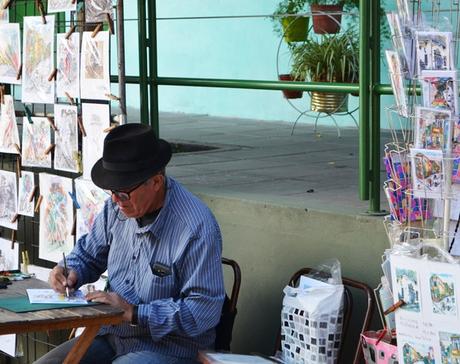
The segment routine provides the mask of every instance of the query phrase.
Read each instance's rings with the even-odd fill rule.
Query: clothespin
[[[18,219],[19,218],[19,214],[17,213],[16,213],[11,220],[11,223],[15,223]]]
[[[48,78],[48,82],[50,82],[56,79],[57,73],[58,72],[57,68],[54,68],[54,69],[51,74],[50,74]]]
[[[73,236],[77,235],[76,234],[76,215],[74,215],[73,219],[73,223],[72,228],[70,234]]]
[[[68,92],[64,92],[68,100],[72,106],[75,105],[74,99],[72,98]]]
[[[73,159],[76,161],[78,173],[82,173],[83,170],[82,165],[81,153],[77,151],[76,150],[73,154]]]
[[[106,21],[107,21],[110,33],[111,34],[113,35],[114,33],[114,26],[113,21],[109,13],[106,13]]]
[[[2,6],[4,10],[8,8],[10,6],[11,0],[6,0],[3,2],[3,6]]]
[[[71,198],[76,209],[80,209],[80,206],[77,200],[76,195],[77,194],[75,194],[70,191],[68,193]]]
[[[43,5],[41,1],[42,0],[36,0],[36,5],[39,11],[42,18],[42,20],[43,24],[47,24],[46,20],[46,16]]]
[[[103,23],[99,23],[93,31],[91,35],[91,38],[95,38],[98,33],[102,28],[103,25],[101,24]]]
[[[375,343],[376,347],[379,343],[385,336],[387,332],[387,328],[385,327],[386,328],[382,329],[378,337],[377,338],[376,345]]]
[[[0,85],[0,102],[3,106],[4,102],[5,85],[4,87],[4,85]]]
[[[21,77],[22,73],[22,69],[23,65],[21,64],[18,71],[16,76],[16,80],[19,80]]]
[[[28,274],[28,261],[26,255],[26,251],[22,251],[22,260],[21,269],[22,273],[24,273]]]
[[[29,197],[28,201],[31,202],[33,201],[34,196],[37,189],[37,186],[34,186],[29,196]]]
[[[11,239],[11,249],[14,249],[14,244],[16,240],[16,230],[12,230]]]
[[[30,263],[28,252],[27,249],[25,252],[26,264],[29,265]]]
[[[21,156],[21,150],[19,145],[15,143],[14,146],[20,156]]]
[[[68,40],[74,32],[76,28],[75,24],[74,26],[73,24],[70,29],[68,31],[65,36],[65,39]]]
[[[22,177],[21,176],[21,159],[20,155],[17,159],[16,157],[16,173],[18,178]]]
[[[46,148],[45,153],[45,155],[47,155],[54,149],[56,145],[55,144],[51,144]]]
[[[388,308],[388,309],[384,311],[384,314],[385,316],[393,312],[401,307],[406,304],[405,301],[401,300],[400,300],[394,304]]]
[[[39,210],[39,208],[43,199],[43,197],[41,194],[38,198],[34,211],[34,212],[38,212]]]
[[[27,105],[24,105],[25,112],[28,120],[32,125],[33,122],[32,117],[32,113],[30,109],[29,109]]]
[[[48,116],[49,117],[46,117],[50,125],[54,131],[58,131],[58,130],[52,118]]]
[[[113,125],[103,130],[103,132],[107,133],[116,128],[118,125]]]
[[[83,136],[83,137],[87,137],[85,136],[87,135],[85,130],[83,124],[81,117],[82,116],[78,116],[77,119],[78,125]]]
[[[106,93],[105,96],[111,100],[118,101],[120,101],[120,98],[112,94]]]

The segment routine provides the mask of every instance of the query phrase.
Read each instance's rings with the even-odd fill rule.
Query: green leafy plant
[[[308,3],[308,0],[283,0],[279,2],[277,7],[274,13],[272,18],[273,24],[273,29],[275,33],[279,36],[283,36],[283,31],[280,22],[281,16],[286,14],[290,14],[294,15],[303,13],[308,11],[305,7],[305,4]]]

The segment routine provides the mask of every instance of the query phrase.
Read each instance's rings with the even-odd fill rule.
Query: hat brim
[[[151,165],[141,170],[124,172],[105,169],[103,165],[103,158],[101,158],[93,165],[91,172],[91,178],[94,184],[102,189],[111,190],[120,190],[127,189],[146,180],[165,167],[171,159],[172,154],[171,145],[166,141],[162,139],[158,139],[158,157]]]

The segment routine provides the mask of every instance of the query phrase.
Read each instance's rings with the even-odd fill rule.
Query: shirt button
[[[125,281],[126,284],[129,284],[130,282],[129,278],[128,280],[127,278]]]
[[[136,258],[136,256],[134,254],[132,258],[134,261]]]

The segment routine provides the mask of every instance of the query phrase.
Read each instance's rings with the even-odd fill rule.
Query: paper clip
[[[73,24],[70,29],[68,31],[65,36],[65,39],[68,40],[74,32],[76,28],[75,24],[74,26]]]
[[[27,105],[24,105],[25,112],[28,120],[30,124],[33,124],[32,116],[32,112],[31,111],[28,107]]]
[[[111,131],[117,127],[119,125],[113,125],[103,130],[104,133],[107,133]]]
[[[394,304],[388,308],[388,309],[384,311],[384,314],[385,316],[395,311],[399,308],[406,304],[405,301],[401,300],[400,300]]]
[[[82,116],[78,116],[77,119],[78,125],[83,136],[83,137],[87,137],[85,136],[87,135],[84,127],[83,124],[81,117]]]
[[[22,73],[22,63],[19,68],[16,76],[16,80],[20,80]]]
[[[102,26],[102,23],[99,23],[94,30],[91,35],[91,38],[95,38],[98,33],[102,28],[103,24]]]
[[[80,209],[80,206],[77,200],[76,196],[77,195],[71,192],[68,192],[68,193],[71,198],[76,209]]]
[[[52,118],[48,116],[49,117],[46,117],[50,125],[54,131],[58,131],[57,127],[56,127],[54,122]]]
[[[113,21],[109,13],[106,13],[106,21],[107,21],[110,33],[111,34],[113,35],[114,33],[114,26]]]
[[[38,212],[39,210],[39,208],[43,199],[43,197],[44,196],[40,195],[37,200],[36,206],[35,207],[34,212]]]
[[[37,186],[34,186],[29,196],[29,197],[28,201],[31,202],[32,202],[37,188]]]
[[[73,107],[75,104],[74,100],[70,95],[68,92],[64,92],[68,100]]]
[[[57,73],[58,71],[56,67],[49,76],[48,78],[48,82],[50,82],[56,79]]]
[[[45,153],[45,155],[47,155],[54,149],[56,145],[55,144],[51,144],[46,148]]]

